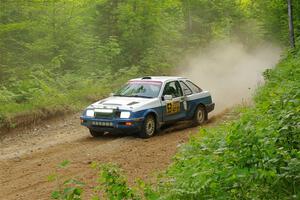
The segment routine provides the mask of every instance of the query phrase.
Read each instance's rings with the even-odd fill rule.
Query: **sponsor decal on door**
[[[173,102],[168,102],[166,105],[166,113],[169,114],[174,114],[180,112],[180,103],[179,101],[175,101]]]

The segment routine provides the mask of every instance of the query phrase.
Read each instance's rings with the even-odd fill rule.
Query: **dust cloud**
[[[228,108],[232,107],[233,105],[240,104],[244,102],[249,102],[257,86],[263,83],[263,79],[262,72],[267,69],[274,67],[280,58],[281,50],[279,46],[268,44],[264,44],[250,50],[248,50],[242,45],[237,43],[219,42],[217,44],[213,44],[193,55],[186,56],[181,65],[177,74],[184,77],[189,78],[192,80],[203,89],[211,92],[213,100],[216,104],[214,113],[217,114]]]

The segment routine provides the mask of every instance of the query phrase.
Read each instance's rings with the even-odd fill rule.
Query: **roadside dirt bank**
[[[149,139],[141,139],[134,136],[106,135],[100,138],[92,138],[89,134],[87,130],[79,125],[78,113],[61,119],[55,119],[43,124],[39,125],[34,128],[22,131],[18,130],[0,137],[0,199],[7,200],[13,199],[22,200],[31,200],[50,199],[50,193],[55,187],[55,183],[51,183],[47,181],[47,176],[54,172],[57,164],[64,160],[68,160],[72,163],[66,170],[57,171],[65,177],[73,177],[86,183],[84,199],[89,199],[93,195],[91,186],[95,185],[97,172],[90,167],[91,161],[96,161],[100,163],[112,162],[118,164],[123,169],[131,184],[138,178],[149,181],[154,181],[157,173],[166,169],[177,150],[180,145],[188,141],[190,136],[196,134],[201,127],[196,127],[190,128],[190,124],[186,122],[179,123],[174,126],[165,129],[156,136]],[[204,127],[214,126],[224,121],[230,120],[236,117],[233,113],[227,110],[220,114],[212,117]]]

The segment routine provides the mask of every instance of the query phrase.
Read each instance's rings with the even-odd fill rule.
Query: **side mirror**
[[[172,95],[164,95],[163,97],[165,101],[170,100],[172,100]]]

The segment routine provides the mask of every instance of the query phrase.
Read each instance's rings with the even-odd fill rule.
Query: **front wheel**
[[[90,133],[93,137],[99,137],[104,135],[104,132],[96,131],[95,131],[91,129],[89,129]]]
[[[155,117],[152,115],[148,115],[145,119],[143,124],[142,129],[139,135],[142,138],[148,138],[154,135],[156,128],[156,124]]]
[[[196,125],[200,125],[204,123],[207,118],[207,114],[205,108],[202,106],[198,106],[195,112],[193,120],[193,124]]]

